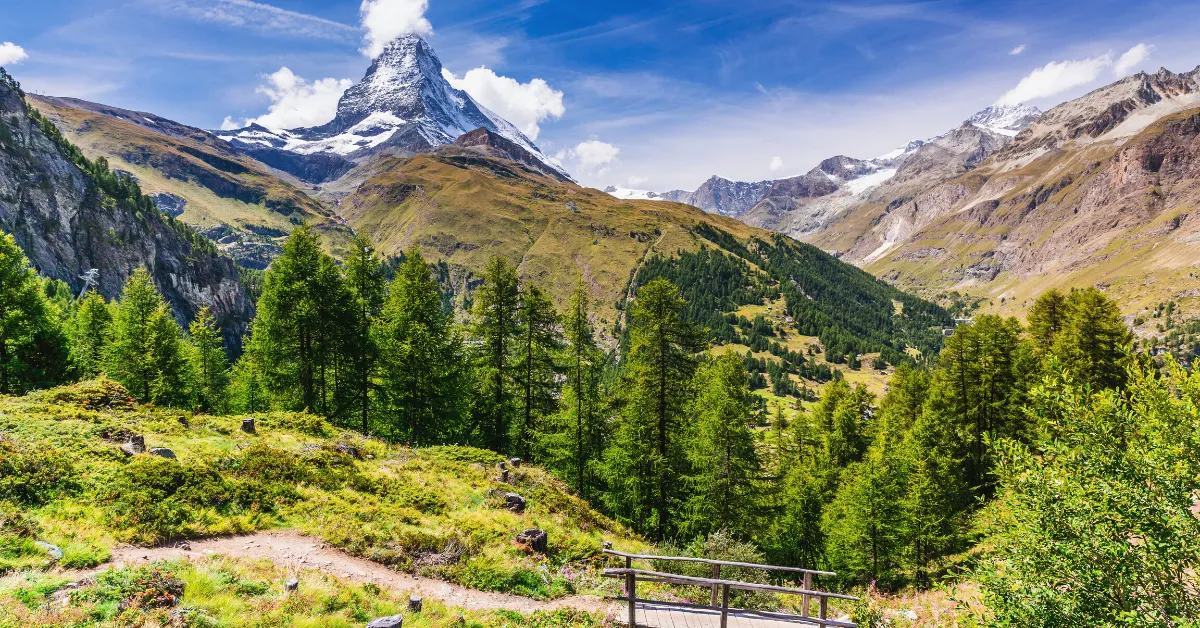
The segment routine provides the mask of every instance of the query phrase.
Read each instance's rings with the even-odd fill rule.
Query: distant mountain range
[[[427,41],[419,35],[405,35],[391,42],[370,66],[362,80],[342,94],[334,120],[318,127],[283,130],[271,130],[256,124],[237,130],[213,132],[220,138],[265,163],[310,182],[321,183],[338,178],[354,167],[379,155],[408,156],[452,144],[463,134],[482,128],[503,138],[539,164],[539,168],[563,180],[571,179],[566,171],[542,154],[534,143],[509,122],[480,104],[464,91],[453,88],[444,76],[440,61]]]

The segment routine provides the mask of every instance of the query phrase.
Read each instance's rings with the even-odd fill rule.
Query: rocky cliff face
[[[0,229],[13,234],[34,266],[43,275],[65,281],[75,290],[81,289],[81,274],[92,268],[99,270],[99,291],[108,298],[118,296],[128,276],[139,267],[146,267],[182,322],[189,322],[201,306],[209,305],[222,326],[229,346],[240,346],[237,341],[246,331],[254,311],[231,260],[215,252],[201,237],[187,237],[187,228],[163,215],[136,215],[107,196],[86,173],[78,168],[32,118],[20,88],[5,74],[0,73]]]
[[[751,182],[731,181],[714,175],[688,196],[687,203],[713,213],[734,217],[741,216],[764,196],[774,182],[770,181]]]
[[[455,142],[457,147],[481,154],[518,163],[527,169],[535,173],[550,177],[559,181],[570,181],[559,169],[549,167],[534,155],[526,150],[516,143],[486,128],[482,127],[459,136]]]

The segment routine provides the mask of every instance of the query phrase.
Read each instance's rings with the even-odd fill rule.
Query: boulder
[[[523,544],[540,553],[546,554],[548,545],[548,535],[546,531],[535,528],[525,530],[516,537],[517,542]]]
[[[421,612],[423,604],[423,600],[421,596],[412,595],[409,599],[408,604],[408,610],[411,612]]]
[[[56,546],[42,541],[35,541],[35,545],[45,551],[56,561],[61,560],[64,556],[63,550]]]
[[[366,628],[402,628],[403,622],[403,616],[398,614],[391,616],[378,618],[373,620],[367,624]]]
[[[505,494],[505,508],[516,513],[523,513],[526,507],[526,499],[516,493],[509,492]]]
[[[144,436],[139,434],[131,434],[128,441],[120,447],[127,455],[134,455],[146,452]]]
[[[149,452],[152,455],[170,459],[175,459],[177,458],[175,454],[171,449],[159,447],[150,449]]]
[[[241,431],[250,434],[256,434],[255,422],[253,418],[247,418],[242,420]]]

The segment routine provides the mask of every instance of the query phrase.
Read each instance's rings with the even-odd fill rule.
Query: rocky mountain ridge
[[[64,281],[76,292],[84,286],[82,276],[90,269],[98,270],[96,289],[108,299],[119,295],[128,276],[139,267],[146,267],[181,322],[190,322],[200,307],[209,305],[225,332],[227,347],[241,347],[237,341],[246,331],[254,311],[232,259],[219,254],[207,240],[163,214],[133,210],[111,196],[63,150],[67,141],[48,135],[27,104],[18,84],[0,69],[0,229],[13,235],[34,267],[43,275]]]

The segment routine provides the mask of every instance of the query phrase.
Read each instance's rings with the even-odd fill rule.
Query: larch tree
[[[63,379],[67,365],[67,341],[52,305],[47,300],[43,287],[43,282],[31,266],[11,234],[4,234],[0,239],[0,394],[19,394],[34,386],[58,383]]]
[[[496,256],[489,260],[483,274],[483,284],[476,293],[473,314],[472,336],[477,344],[475,374],[479,381],[479,390],[476,416],[483,445],[498,452],[509,452],[509,435],[515,403],[513,397],[514,390],[513,355],[518,334],[519,289],[516,269],[504,257]]]
[[[514,451],[530,460],[534,455],[533,437],[544,417],[553,411],[558,394],[556,357],[562,346],[558,330],[560,318],[547,294],[531,282],[521,287],[520,302],[517,314],[517,349],[513,365],[516,380],[520,390],[521,413],[516,426]]]
[[[223,410],[227,407],[226,393],[229,381],[229,367],[220,329],[217,325],[209,307],[204,306],[199,311],[189,327],[189,335],[193,349],[192,356],[192,366],[197,382],[197,400],[201,409],[208,412]]]
[[[72,360],[77,371],[83,377],[95,377],[105,370],[105,357],[112,339],[113,321],[112,309],[102,296],[94,291],[90,291],[79,303],[72,322],[70,335]]]
[[[365,434],[370,433],[371,402],[379,359],[379,351],[371,328],[376,324],[386,296],[385,280],[382,265],[372,242],[361,234],[352,242],[350,254],[345,261],[345,282],[351,299],[348,308],[347,325],[344,331],[345,344],[343,351],[348,363],[348,385],[343,387],[344,398],[341,404],[347,412],[357,410],[361,432]]]

